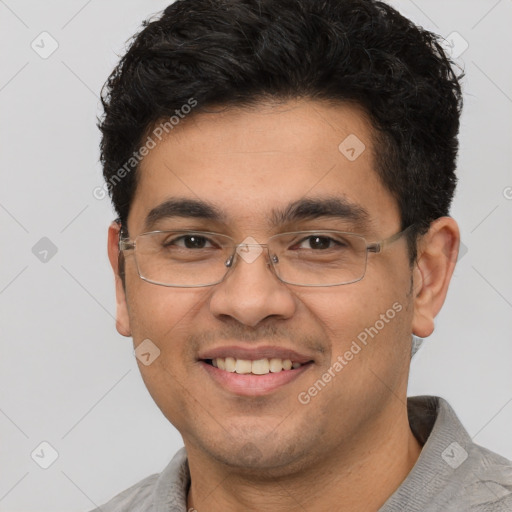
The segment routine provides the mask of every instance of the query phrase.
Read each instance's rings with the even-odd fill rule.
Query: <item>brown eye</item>
[[[190,236],[183,237],[183,241],[186,248],[204,248],[208,241],[205,237],[194,235],[188,235]]]
[[[211,247],[213,246],[209,239],[201,235],[192,234],[190,235],[185,235],[177,237],[170,237],[163,241],[163,246],[167,248],[174,246],[181,248],[192,249],[201,249]]]
[[[297,249],[316,250],[323,250],[335,248],[342,248],[345,244],[341,241],[339,241],[327,236],[316,235],[312,235],[304,239],[297,244]]]

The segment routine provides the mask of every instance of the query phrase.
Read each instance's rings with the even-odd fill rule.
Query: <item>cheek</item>
[[[137,363],[144,382],[151,396],[164,415],[178,428],[185,428],[187,424],[186,413],[190,397],[189,390],[190,370],[193,363],[187,350],[187,339],[195,323],[198,312],[204,303],[206,289],[184,289],[166,288],[141,281],[141,285],[136,285],[128,295],[134,347],[146,347],[141,353],[151,352],[149,365],[143,363],[143,357],[137,356]]]
[[[151,395],[160,407],[169,408],[176,399],[169,400],[169,397],[182,395],[182,388],[187,388],[187,376],[193,363],[187,341],[192,329],[197,323],[197,316],[204,304],[209,289],[182,289],[161,287],[141,281],[129,296],[130,320],[135,353],[142,352],[146,353],[145,344],[155,353],[155,359],[148,365],[142,364],[143,359],[138,355],[138,363],[141,374]],[[163,392],[163,397],[158,395]]]
[[[391,355],[389,349],[391,340],[394,346],[401,344],[396,338],[404,339],[408,324],[411,320],[407,295],[408,286],[404,275],[400,277],[390,274],[388,279],[384,279],[379,283],[367,279],[350,285],[308,291],[298,294],[301,301],[306,304],[311,314],[322,327],[330,339],[333,360],[351,350],[355,355],[347,354],[349,358],[360,361],[374,359],[384,360]]]
[[[153,400],[166,418],[177,428],[183,432],[187,427],[190,421],[187,411],[190,405],[190,395],[187,384],[186,375],[178,372],[166,356],[160,355],[151,365],[145,366],[139,362],[138,363],[141,375],[147,389]]]
[[[137,279],[127,290],[127,296],[133,339],[137,343],[146,338],[161,340],[178,339],[173,333],[189,323],[205,299],[205,295],[210,291],[206,288],[194,288],[190,289],[166,287],[156,285]]]
[[[353,332],[359,328],[364,327],[369,319],[373,318],[382,308],[382,304],[386,304],[387,298],[382,296],[383,290],[375,290],[363,286],[363,281],[338,287],[330,287],[299,291],[297,295],[302,303],[306,305],[310,312],[326,329],[329,333],[343,336],[343,333]]]
[[[406,301],[406,289],[399,293],[395,287],[383,286],[377,290],[373,287],[362,290],[355,286],[350,290],[348,285],[345,289],[329,293],[318,294],[315,300],[309,300],[309,309],[311,314],[321,326],[328,337],[331,348],[331,357],[319,371],[320,378],[331,383],[326,386],[327,392],[322,391],[317,403],[327,406],[338,423],[346,420],[346,412],[349,408],[356,415],[365,410],[374,410],[377,404],[385,404],[394,393],[401,393],[410,360],[410,332],[411,310]]]

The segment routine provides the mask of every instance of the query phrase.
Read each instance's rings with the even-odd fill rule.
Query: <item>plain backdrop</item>
[[[0,2],[0,129],[1,157],[0,220],[2,241],[0,279],[1,350],[0,357],[0,511],[88,511],[144,477],[162,470],[183,441],[156,407],[141,380],[130,339],[119,336],[114,328],[115,304],[113,278],[106,254],[106,229],[114,216],[108,199],[97,200],[92,191],[102,184],[96,117],[100,113],[99,91],[129,39],[145,18],[162,10],[168,2],[160,0],[55,0],[46,2],[4,0]],[[426,340],[412,361],[409,395],[432,394],[447,398],[476,442],[512,459],[512,268],[512,139],[512,71],[508,54],[512,44],[512,2],[508,0],[402,0],[391,3],[418,24],[445,37],[454,57],[467,70],[464,82],[465,109],[462,120],[458,166],[459,185],[451,213],[461,226],[463,249],[444,308],[437,319],[435,334]]]

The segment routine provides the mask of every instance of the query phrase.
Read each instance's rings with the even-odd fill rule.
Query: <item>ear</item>
[[[418,244],[418,255],[413,274],[413,295],[414,312],[412,324],[412,332],[422,338],[430,336],[434,330],[434,319],[439,312],[445,300],[450,282],[457,260],[460,242],[460,235],[458,225],[452,217],[441,217],[432,222],[428,232],[422,237]]]
[[[127,337],[131,336],[131,331],[125,290],[123,286],[123,282],[119,274],[119,260],[124,257],[119,250],[119,239],[121,225],[115,221],[109,226],[108,235],[108,256],[115,276],[116,298],[116,330],[122,335]]]

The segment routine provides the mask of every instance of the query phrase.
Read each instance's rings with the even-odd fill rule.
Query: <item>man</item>
[[[116,277],[117,331],[133,339],[141,374],[156,404],[183,436],[184,446],[160,475],[151,475],[100,508],[104,511],[381,511],[512,511],[512,463],[473,443],[447,402],[437,397],[406,398],[412,336],[428,337],[445,299],[458,254],[459,234],[456,222],[448,215],[456,181],[457,134],[462,103],[460,83],[436,36],[416,26],[386,4],[369,0],[183,0],[170,5],[160,18],[145,24],[105,86],[101,145],[105,179],[119,217],[109,228],[108,253]]]

